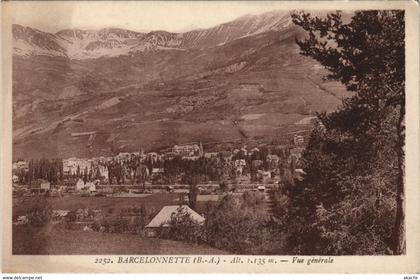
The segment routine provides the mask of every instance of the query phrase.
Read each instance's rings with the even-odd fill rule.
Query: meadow
[[[107,233],[76,231],[69,230],[50,225],[44,228],[35,230],[28,226],[13,226],[13,254],[38,255],[87,255],[102,254],[106,255],[119,254],[145,255],[150,254],[175,254],[179,255],[184,254],[226,254],[226,252],[208,246],[198,245],[177,241],[143,237],[139,235],[118,233]]]

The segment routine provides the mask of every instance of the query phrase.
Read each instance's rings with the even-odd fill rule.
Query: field
[[[59,225],[50,225],[39,228],[35,228],[28,225],[13,227],[13,254],[20,254],[220,254],[225,253],[207,246],[200,246],[176,241],[153,238],[147,238],[136,234],[92,232],[71,230]],[[27,215],[31,208],[41,202],[46,203],[56,210],[74,210],[82,208],[97,209],[105,212],[112,208],[116,214],[121,208],[146,207],[149,213],[157,213],[164,205],[175,205],[179,203],[180,194],[172,193],[160,193],[141,197],[88,197],[72,196],[39,198],[33,197],[13,198],[13,216]],[[197,202],[198,213],[203,211],[206,203],[212,203],[207,200]]]
[[[165,240],[154,238],[145,238],[138,235],[130,234],[101,233],[93,232],[73,231],[51,227],[35,232],[29,227],[23,226],[13,228],[13,254],[23,254],[58,255],[81,254],[79,255],[94,254],[103,254],[107,255],[114,254],[131,254],[135,255],[160,254],[226,254],[226,252],[206,246],[196,245],[177,241]]]
[[[180,194],[174,193],[158,193],[147,196],[139,197],[84,197],[78,196],[48,197],[44,200],[55,210],[76,210],[82,208],[105,210],[112,208],[116,211],[123,208],[138,207],[144,206],[151,212],[158,212],[163,206],[170,205],[175,205],[179,204],[180,198]],[[14,217],[22,215],[26,215],[27,211],[33,207],[39,200],[35,197],[23,197],[21,198],[13,197],[13,215]],[[217,196],[207,196],[199,196],[197,207],[199,211],[203,208],[208,201],[217,201]]]

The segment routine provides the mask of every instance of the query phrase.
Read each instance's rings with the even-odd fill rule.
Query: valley
[[[52,34],[34,31],[34,35],[24,37],[30,30],[16,27],[16,40],[13,64],[13,158],[65,157],[86,157],[115,154],[120,151],[151,150],[166,148],[178,143],[201,141],[206,144],[228,141],[251,142],[277,142],[285,134],[310,129],[310,124],[301,120],[315,116],[316,112],[335,110],[348,93],[339,83],[322,80],[326,72],[313,61],[300,55],[294,40],[302,35],[301,31],[290,23],[289,16],[278,11],[256,16],[246,16],[210,29],[176,34],[157,32],[142,34],[126,30],[105,29],[96,32],[88,31],[67,30]],[[136,44],[136,49],[112,51],[117,42],[127,45]],[[67,47],[56,38],[67,38],[73,47]],[[81,133],[94,131],[94,138],[89,135],[71,136],[77,133]],[[109,48],[106,56],[97,53],[104,48]],[[153,47],[139,48],[145,41]],[[17,51],[23,45],[29,52]]]

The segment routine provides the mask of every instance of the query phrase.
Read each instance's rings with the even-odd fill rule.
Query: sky
[[[120,1],[88,1],[70,2],[58,1],[20,2],[10,2],[10,14],[12,22],[26,26],[30,26],[46,32],[56,32],[63,29],[73,28],[88,29],[98,29],[108,27],[116,27],[145,32],[145,31],[162,30],[173,32],[181,32],[199,28],[206,28],[230,21],[247,14],[259,14],[273,10],[281,9],[282,5],[278,2],[248,2],[244,1],[238,2],[216,1],[212,2],[174,1],[170,2],[152,1],[148,2]]]

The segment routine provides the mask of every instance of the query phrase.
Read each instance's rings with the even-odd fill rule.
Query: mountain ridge
[[[335,110],[347,93],[343,86],[323,79],[327,72],[313,60],[301,55],[295,40],[303,35],[302,30],[290,23],[288,16],[276,18],[275,13],[263,19],[250,16],[199,32],[178,34],[158,31],[141,35],[115,29],[106,29],[101,33],[61,32],[61,36],[73,43],[73,52],[86,58],[76,60],[61,54],[62,48],[50,36],[39,31],[32,33],[18,26],[17,39],[26,32],[30,34],[28,42],[45,43],[48,51],[59,55],[13,55],[13,158],[58,157],[86,157],[114,154],[119,151],[154,150],[181,143],[200,141],[204,144],[233,142],[246,143],[281,143],[289,135],[299,131],[309,131],[311,126],[306,120],[312,118],[316,112]],[[100,56],[99,50],[106,47],[119,50],[122,55]],[[138,50],[128,54],[120,44]],[[95,132],[88,137],[82,136],[85,132]],[[78,37],[78,41],[71,41],[69,36]],[[90,36],[86,42],[83,36]]]
[[[180,33],[170,32],[159,30],[145,33],[119,28],[103,28],[95,30],[71,29],[66,29],[53,33],[44,32],[30,27],[25,27],[17,24],[13,24],[14,44],[14,55],[24,56],[39,55],[61,56],[79,60],[95,58],[125,55],[130,55],[137,52],[160,49],[171,48],[180,50],[189,49],[197,49],[218,46],[242,37],[255,35],[270,30],[280,30],[291,24],[291,20],[287,13],[282,11],[274,11],[252,16],[244,16],[229,22],[220,24],[210,28],[198,29]]]

